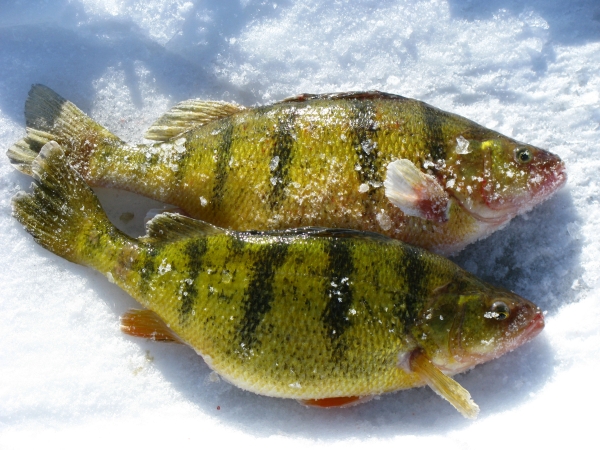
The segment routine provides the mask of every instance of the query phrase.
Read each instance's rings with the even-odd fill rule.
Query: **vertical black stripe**
[[[351,324],[348,313],[353,301],[353,294],[350,284],[355,269],[350,240],[346,239],[331,238],[329,242],[327,251],[329,260],[327,273],[329,276],[327,291],[328,302],[322,316],[322,320],[328,336],[331,342],[334,357],[340,358],[344,351],[345,347],[341,338],[346,330]]]
[[[352,133],[352,143],[357,156],[360,168],[357,172],[361,182],[369,184],[380,183],[383,181],[379,172],[380,166],[380,162],[378,158],[379,150],[377,147],[377,125],[373,102],[369,100],[365,100],[357,99],[350,102],[352,114],[350,122]]]
[[[444,146],[443,131],[443,118],[440,111],[425,104],[422,104],[422,110],[424,125],[425,126],[426,140],[429,145],[429,151],[433,161],[443,160],[446,158],[446,154]]]
[[[406,293],[400,298],[396,299],[395,311],[395,315],[399,317],[401,323],[406,327],[410,327],[417,319],[424,305],[427,287],[427,270],[425,262],[419,249],[408,246],[406,246],[402,252],[398,252],[398,259],[395,263],[395,267],[399,280],[403,280],[407,287]]]
[[[285,188],[289,185],[290,181],[288,174],[289,170],[289,165],[292,159],[292,153],[294,142],[293,132],[295,124],[296,112],[296,108],[290,108],[281,112],[286,114],[278,118],[277,128],[275,134],[275,143],[272,154],[272,158],[270,162],[274,167],[270,166],[272,189],[269,200],[271,208],[276,208],[279,203],[285,198]]]
[[[243,316],[239,333],[240,344],[246,352],[257,344],[256,330],[262,321],[264,317],[270,310],[273,302],[275,298],[273,288],[273,284],[275,276],[279,267],[284,263],[287,252],[288,244],[284,242],[274,242],[264,246],[258,251],[257,260],[253,268],[253,275],[245,294],[245,298],[242,307]]]
[[[139,288],[141,293],[144,294],[148,291],[149,284],[156,276],[156,263],[155,265],[156,257],[159,252],[158,248],[152,245],[146,245],[139,262],[140,284]]]
[[[192,137],[188,132],[185,136],[186,140],[183,145],[186,151],[173,151],[174,157],[174,162],[178,168],[175,177],[177,183],[180,183],[183,179],[187,171],[189,165],[188,162],[190,158],[194,153],[194,147],[190,141]],[[171,144],[175,145],[174,142]]]
[[[187,280],[191,280],[191,283],[185,280],[182,282],[181,305],[179,310],[180,318],[180,324],[186,321],[193,309],[193,307],[198,295],[198,290],[196,285],[196,281],[203,267],[203,259],[208,247],[207,237],[200,237],[200,238],[192,240],[184,247],[184,252],[188,259],[188,265],[189,270]]]
[[[230,117],[222,119],[224,123],[219,131],[219,133],[221,140],[217,150],[217,161],[215,171],[215,184],[213,188],[213,192],[211,202],[213,208],[218,208],[222,201],[229,170],[229,162],[231,158],[231,148],[233,137],[233,132],[234,126]]]

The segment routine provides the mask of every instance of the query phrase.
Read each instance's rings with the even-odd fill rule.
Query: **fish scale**
[[[110,223],[96,197],[80,175],[71,167],[62,148],[53,140],[42,147],[30,170],[36,181],[32,193],[19,192],[13,199],[13,214],[43,247],[73,262],[95,268],[141,303],[149,311],[129,312],[123,319],[123,329],[130,334],[158,339],[181,341],[193,347],[216,372],[237,386],[264,395],[298,399],[312,405],[344,405],[386,392],[428,384],[468,417],[475,417],[478,410],[467,391],[448,377],[507,352],[535,336],[543,326],[543,317],[538,307],[510,292],[480,281],[445,258],[379,234],[343,229],[303,228],[280,231],[230,231],[177,214],[159,214],[149,222],[146,236],[137,239],[124,235]]]
[[[41,146],[52,139],[64,147],[70,161],[90,185],[127,189],[179,207],[188,215],[232,230],[272,230],[308,226],[347,228],[380,233],[447,255],[505,225],[510,219],[549,197],[566,181],[564,165],[556,155],[516,141],[459,116],[439,110],[423,102],[380,92],[303,95],[270,105],[249,108],[218,102],[188,101],[174,107],[150,129],[147,135],[160,143],[128,145],[78,110],[75,106],[47,88],[39,85],[33,87],[26,103],[27,136],[6,152],[16,168],[27,173]]]

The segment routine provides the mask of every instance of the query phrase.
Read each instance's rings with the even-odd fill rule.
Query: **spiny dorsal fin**
[[[197,99],[191,99],[177,104],[156,121],[148,130],[145,135],[147,139],[164,142],[182,133],[221,118],[226,117],[246,109],[242,106],[220,101],[208,101]]]
[[[154,216],[146,225],[147,235],[139,239],[147,243],[154,243],[174,241],[202,236],[224,234],[225,230],[205,222],[187,217],[176,213],[164,213]]]
[[[284,103],[303,102],[318,99],[331,99],[329,100],[345,99],[354,100],[352,99],[362,100],[385,99],[406,100],[406,98],[398,95],[372,90],[374,91],[356,91],[336,93],[313,94],[305,93],[286,98],[278,103]]]
[[[337,228],[308,227],[280,230],[274,230],[260,231],[256,230],[244,231],[232,231],[221,228],[200,220],[195,219],[175,213],[166,212],[154,216],[146,225],[147,235],[139,239],[145,242],[152,243],[172,241],[210,235],[229,234],[241,239],[256,237],[321,237],[344,238],[374,240],[384,242],[400,242],[389,237],[374,232]]]

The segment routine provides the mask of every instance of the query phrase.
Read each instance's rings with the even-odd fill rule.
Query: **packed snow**
[[[572,447],[596,441],[597,378],[600,367],[600,116],[600,3],[596,0],[492,0],[486,3],[469,0],[167,0],[2,0],[0,18],[0,147],[3,152],[25,134],[23,107],[30,85],[42,82],[70,100],[103,125],[132,144],[143,142],[144,130],[173,104],[191,98],[232,101],[247,106],[269,103],[295,94],[377,89],[423,100],[517,139],[550,150],[566,160],[569,183],[551,199],[512,221],[506,228],[464,250],[453,260],[484,279],[508,288],[538,304],[546,313],[546,328],[536,339],[506,356],[456,377],[482,409],[479,419],[469,422],[428,388],[403,391],[351,408],[328,410],[309,409],[292,400],[272,399],[243,391],[219,379],[190,348],[127,337],[119,331],[119,316],[137,303],[101,274],[65,261],[38,246],[11,215],[10,198],[32,181],[12,168],[5,157],[0,158],[0,247],[2,251],[0,310],[0,448],[33,448],[54,443],[66,446],[166,446],[214,448],[228,446],[362,448],[506,448]],[[162,206],[129,193],[97,190],[116,225],[130,232],[140,232],[146,210]]]

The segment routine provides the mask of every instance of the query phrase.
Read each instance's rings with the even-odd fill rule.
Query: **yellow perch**
[[[179,340],[193,347],[215,371],[235,385],[259,394],[296,399],[312,406],[337,406],[358,402],[383,393],[428,384],[467,417],[476,417],[478,410],[469,393],[449,377],[511,350],[535,336],[544,326],[543,314],[534,304],[510,292],[484,283],[443,257],[378,234],[339,229],[311,228],[264,232],[239,232],[226,230],[178,214],[159,214],[148,225],[147,235],[136,240],[119,232],[108,220],[92,191],[68,163],[58,144],[49,141],[32,164],[31,171],[37,181],[31,194],[21,192],[13,198],[13,214],[40,245],[71,261],[95,268],[138,300],[147,310],[129,312],[122,320],[124,332],[161,340]]]
[[[113,187],[132,191],[180,207],[186,214],[225,228],[240,230],[272,230],[306,226],[335,227],[377,232],[443,254],[450,254],[504,226],[514,216],[533,207],[556,191],[566,180],[564,164],[556,155],[511,139],[457,115],[445,112],[419,101],[374,91],[298,96],[271,105],[251,108],[220,102],[189,100],[174,107],[150,129],[146,136],[159,142],[149,145],[128,145],[92,120],[73,105],[44,86],[35,85],[30,92],[25,111],[28,135],[8,150],[10,161],[20,170],[29,174],[31,163],[43,145],[52,139],[64,147],[69,159],[89,185]]]

